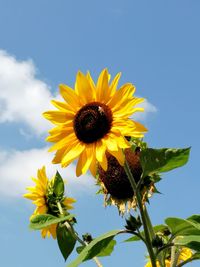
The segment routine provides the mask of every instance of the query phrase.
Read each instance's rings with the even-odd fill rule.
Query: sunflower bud
[[[126,229],[134,232],[135,231],[141,227],[142,225],[142,224],[141,220],[139,216],[136,218],[131,215],[130,215],[128,219],[126,219],[126,223],[125,227]]]

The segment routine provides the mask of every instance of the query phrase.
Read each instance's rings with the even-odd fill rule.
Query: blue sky
[[[0,170],[0,209],[1,213],[0,226],[1,243],[0,244],[1,266],[10,267],[41,266],[58,267],[66,266],[57,247],[56,242],[50,239],[42,240],[38,232],[31,232],[28,228],[28,219],[33,210],[32,204],[20,196],[25,192],[25,187],[31,184],[29,177],[35,175],[37,169],[46,163],[50,175],[58,166],[49,166],[53,155],[47,153],[48,144],[44,140],[50,125],[39,115],[50,107],[50,99],[57,96],[59,83],[64,83],[73,86],[77,70],[85,71],[90,70],[95,79],[103,68],[107,67],[112,76],[121,70],[122,76],[120,83],[131,82],[137,87],[136,95],[147,98],[145,116],[136,116],[149,130],[144,139],[153,147],[185,147],[192,146],[190,161],[186,166],[164,175],[157,188],[163,193],[153,197],[149,209],[154,224],[162,223],[167,216],[179,216],[183,218],[199,212],[199,153],[200,145],[199,138],[200,58],[199,48],[200,44],[199,26],[200,22],[200,2],[196,0],[141,1],[129,0],[121,1],[117,0],[53,1],[0,0]],[[90,232],[95,236],[110,230],[121,228],[124,224],[124,219],[120,218],[115,207],[103,209],[103,197],[94,195],[97,189],[90,174],[79,178],[74,176],[74,165],[62,170],[62,175],[69,180],[67,189],[70,195],[78,199],[74,212],[78,220],[77,230],[81,233]],[[140,267],[145,265],[145,250],[142,243],[124,244],[119,240],[112,257],[102,259],[104,266],[129,266]],[[85,262],[83,266],[95,266],[93,262]],[[189,266],[200,266],[197,261]]]

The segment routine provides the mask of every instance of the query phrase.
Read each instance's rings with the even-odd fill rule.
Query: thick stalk
[[[154,237],[155,239],[155,234],[152,223],[151,222],[148,212],[145,205],[144,206],[144,210],[145,216],[147,220],[149,232],[151,237],[151,241]],[[165,267],[165,264],[162,256],[162,252],[161,254],[157,255],[158,260],[160,264],[160,267]],[[158,250],[159,249],[154,249],[155,256],[157,254]]]
[[[66,221],[64,224],[69,231],[70,231],[73,236],[80,244],[84,246],[84,247],[88,245],[88,244],[81,239],[75,231],[72,225],[70,224]],[[57,205],[57,206],[61,215],[64,215],[63,209],[60,202],[58,200]],[[98,267],[103,267],[103,266],[100,262],[97,257],[94,257],[93,259]]]
[[[156,258],[153,249],[152,245],[152,241],[148,227],[148,220],[146,217],[143,205],[142,200],[140,193],[140,190],[137,190],[137,185],[132,174],[128,164],[126,160],[125,163],[124,168],[130,182],[135,195],[137,200],[138,206],[140,212],[143,225],[146,243],[145,242],[151,261],[152,267],[156,267]]]

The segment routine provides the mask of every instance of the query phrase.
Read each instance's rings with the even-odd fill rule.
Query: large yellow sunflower
[[[32,180],[37,184],[33,187],[29,187],[25,188],[30,192],[23,195],[24,197],[33,201],[33,204],[37,205],[36,206],[35,212],[31,215],[30,220],[33,216],[37,215],[51,213],[50,206],[49,208],[48,201],[48,192],[49,186],[51,186],[53,179],[54,181],[54,176],[50,181],[47,177],[45,168],[43,165],[42,169],[39,169],[37,173],[37,178],[32,177]],[[54,239],[56,238],[56,230],[57,224],[54,224],[41,230],[41,234],[44,239],[47,235],[49,238],[51,234]],[[65,197],[62,201],[62,203],[67,210],[72,209],[73,209],[72,203],[74,203],[76,199]]]
[[[48,111],[44,113],[45,118],[57,126],[49,131],[50,135],[46,140],[55,143],[48,151],[57,151],[52,163],[61,163],[62,167],[66,167],[74,160],[79,157],[76,170],[77,177],[84,173],[89,169],[95,177],[96,172],[96,162],[97,160],[103,169],[107,171],[107,164],[106,151],[115,157],[122,166],[125,158],[122,150],[130,146],[124,136],[142,137],[143,133],[147,131],[145,127],[139,123],[134,121],[129,118],[132,114],[138,111],[143,111],[144,108],[134,107],[145,99],[134,97],[135,87],[130,83],[126,83],[117,90],[118,83],[121,73],[117,74],[110,84],[109,81],[110,75],[105,68],[99,76],[97,83],[95,84],[91,77],[89,72],[85,75],[78,71],[75,86],[75,90],[63,84],[59,86],[61,95],[65,101],[64,103],[53,99],[52,104],[59,110]]]
[[[191,257],[193,254],[191,250],[191,249],[184,247],[183,247],[180,252],[178,259],[177,264],[179,264],[184,261],[185,261],[190,258],[191,258]],[[165,261],[165,265],[166,267],[170,267],[171,265],[171,259],[166,259]],[[147,267],[152,267],[151,262],[146,262],[148,263],[144,266]],[[160,267],[160,265],[158,261],[156,263],[157,267]]]

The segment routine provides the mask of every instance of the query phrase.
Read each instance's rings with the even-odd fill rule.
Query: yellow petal
[[[74,115],[68,114],[64,111],[46,111],[48,112],[44,112],[43,115],[46,119],[50,120],[52,123],[56,124],[60,124],[64,123],[69,119],[73,119]]]
[[[91,164],[94,154],[94,145],[92,144],[88,145],[87,145],[85,149],[82,153],[79,159],[76,170],[76,175],[79,176],[82,174],[86,173],[88,169]]]
[[[95,176],[96,178],[97,168],[96,157],[93,157],[92,161],[90,165],[90,171],[94,178]]]
[[[118,146],[115,138],[113,138],[113,137],[110,133],[108,136],[104,138],[104,141],[108,149],[112,151],[116,151],[118,150]]]
[[[106,145],[104,144],[102,140],[99,140],[96,144],[96,158],[98,162],[102,162],[105,154],[106,149]]]
[[[96,102],[96,89],[95,84],[91,76],[89,70],[86,75],[86,76],[88,80],[88,82],[89,82],[93,92],[94,92],[94,99]]]
[[[123,166],[125,161],[125,157],[124,154],[120,148],[118,151],[110,151],[109,149],[109,153],[115,157],[118,161],[121,166]]]
[[[50,152],[61,149],[61,148],[66,147],[66,148],[73,142],[77,139],[74,133],[73,132],[69,134],[58,142],[56,143],[50,148],[49,149],[48,151]]]
[[[41,231],[41,234],[42,238],[46,238],[48,230],[45,228],[44,227]]]
[[[102,103],[106,103],[109,98],[110,98],[109,91],[108,77],[108,73],[107,69],[104,69],[99,76],[97,83],[97,89],[96,93],[97,101],[101,102]]]
[[[134,92],[135,92],[135,87],[130,83],[126,83],[128,84],[124,84],[121,88],[117,90],[113,96],[107,104],[113,109],[115,108],[115,105],[117,105],[117,106],[122,104],[123,102],[129,98],[131,98]]]
[[[62,159],[67,152],[68,152],[70,148],[69,147],[67,148],[64,147],[64,148],[58,150],[55,155],[52,161],[53,164],[56,164],[61,163]]]
[[[76,94],[74,90],[66,85],[62,84],[60,85],[59,86],[60,92],[65,101],[69,104],[71,108],[73,108],[74,111],[77,111],[80,107],[81,106],[80,103],[78,95]]]
[[[104,170],[106,171],[107,169],[107,159],[105,151],[106,153],[106,142],[105,144],[104,139],[101,140],[99,140],[96,144],[96,158],[99,163]]]
[[[33,201],[33,205],[34,204],[37,206],[44,206],[45,204],[45,199],[43,198],[38,198],[37,200]]]
[[[62,111],[66,111],[64,112],[69,113],[75,115],[75,113],[73,109],[73,107],[72,107],[65,102],[61,102],[57,100],[51,100],[51,103],[60,110]]]
[[[61,165],[63,166],[61,167],[66,167],[68,165],[82,153],[85,148],[85,144],[81,143],[77,141],[77,142],[62,159]]]
[[[54,240],[55,238],[56,240],[56,232],[57,224],[52,224],[51,226],[50,224],[49,231],[52,236]]]
[[[22,195],[24,196],[22,197],[32,200],[36,200],[38,197],[39,196],[32,193],[27,193]]]
[[[90,83],[87,78],[87,77],[83,76],[85,75],[79,71],[77,74],[75,88],[77,95],[79,96],[82,103],[82,104],[86,104],[95,101],[95,94],[96,96],[94,89],[90,84]]]
[[[121,76],[121,73],[118,73],[114,78],[110,86],[110,90],[109,88],[110,92],[110,93],[111,98],[114,94],[116,92],[118,83]]]

